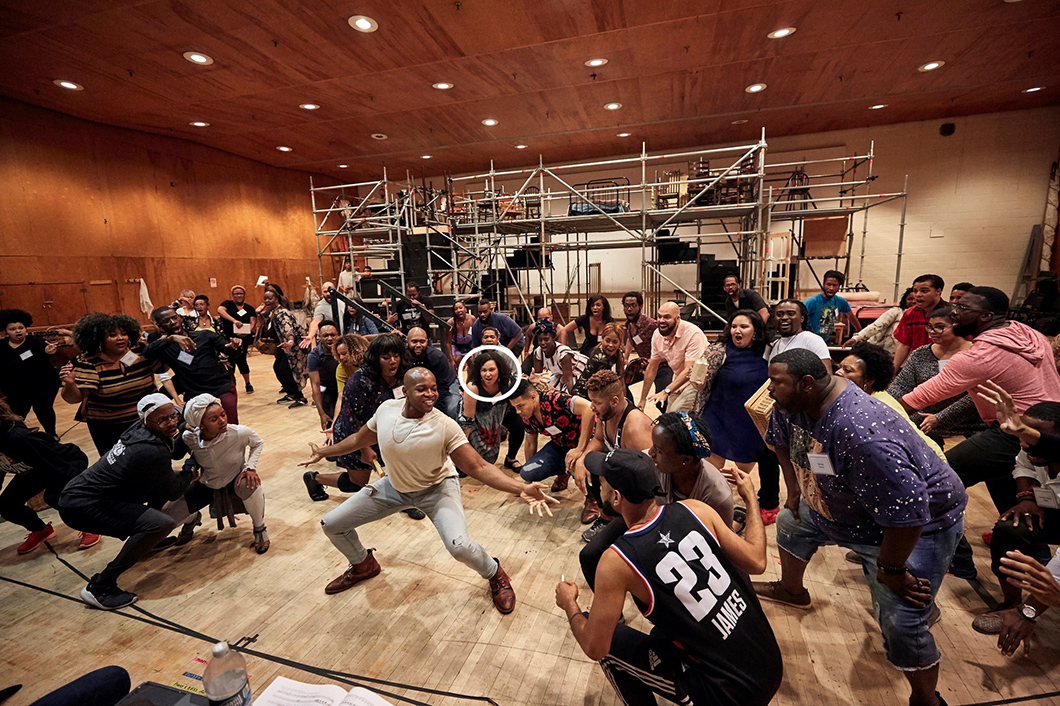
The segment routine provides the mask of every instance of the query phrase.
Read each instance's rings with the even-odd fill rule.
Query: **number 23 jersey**
[[[709,674],[722,689],[739,685],[759,687],[774,680],[778,686],[782,673],[782,659],[775,637],[746,573],[733,566],[724,555],[716,538],[689,507],[680,502],[662,506],[654,518],[645,525],[626,532],[612,547],[644,583],[649,597],[648,605],[634,599],[643,615],[655,626],[653,637],[664,637],[688,655],[695,666]]]

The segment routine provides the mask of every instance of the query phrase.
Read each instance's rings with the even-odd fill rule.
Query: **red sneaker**
[[[780,509],[779,506],[775,508],[769,509],[760,508],[760,514],[764,525],[767,526],[775,524]]]
[[[52,526],[49,522],[43,529],[34,531],[29,533],[24,541],[16,550],[19,555],[27,554],[35,550],[46,541],[54,537],[56,533]]]
[[[990,532],[983,532],[981,537],[985,545],[989,547],[991,545],[992,537],[992,531]]]
[[[84,532],[82,532],[79,539],[78,550],[83,550],[94,546],[101,541],[101,535]]]

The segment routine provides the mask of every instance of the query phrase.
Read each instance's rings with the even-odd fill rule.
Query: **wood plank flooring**
[[[251,426],[267,441],[259,470],[265,486],[271,550],[261,557],[248,548],[251,536],[249,521],[221,532],[205,524],[188,546],[154,554],[125,574],[122,586],[140,595],[139,607],[220,640],[257,636],[253,649],[320,667],[439,690],[490,696],[501,705],[608,705],[620,703],[596,666],[581,653],[554,601],[554,588],[561,574],[579,579],[580,506],[573,483],[552,519],[529,517],[525,506],[472,480],[461,481],[470,535],[501,560],[513,580],[519,603],[513,615],[503,617],[492,608],[485,581],[448,555],[429,521],[417,522],[399,514],[364,528],[361,535],[367,546],[376,547],[382,575],[338,596],[325,596],[323,586],[346,567],[319,528],[319,518],[345,496],[332,488],[329,501],[314,504],[306,495],[297,463],[306,457],[307,442],[319,440],[317,413],[311,406],[291,411],[275,404],[277,387],[267,357],[251,357],[255,395],[239,395],[241,421]],[[124,665],[135,684],[149,680],[171,684],[199,657],[208,658],[210,644],[120,615],[92,610],[77,602],[0,580],[0,687],[22,682],[24,689],[4,706],[26,704],[72,678],[105,664]],[[908,694],[904,678],[886,663],[860,567],[845,562],[841,548],[826,548],[814,559],[806,574],[816,609],[806,612],[765,605],[784,654],[786,678],[774,704],[901,704]],[[944,619],[932,630],[944,655],[939,689],[950,704],[967,704],[1060,691],[1060,624],[1055,611],[1041,619],[1031,656],[1002,657],[994,639],[974,633],[969,623],[988,607],[977,591],[1000,597],[980,534],[990,529],[995,515],[983,488],[974,488],[967,518],[968,535],[975,549],[981,584],[947,577],[938,599]],[[0,575],[75,598],[85,583],[44,548],[22,558],[14,551],[26,532],[20,527],[0,522]],[[108,537],[91,550],[76,551],[77,535],[47,509],[42,515],[56,526],[55,551],[87,576],[99,570],[117,553],[119,541]],[[327,680],[253,656],[248,661],[252,684],[258,692],[277,674],[312,683]],[[472,702],[393,687],[392,692],[431,704],[468,704]],[[95,457],[85,426],[76,424],[64,437]],[[768,579],[780,576],[774,529],[770,529]],[[59,432],[73,425],[73,408],[58,399]],[[592,596],[582,582],[581,604],[588,607]],[[649,626],[638,614],[630,624],[646,631]],[[1060,703],[1060,699],[1039,699],[1032,703]]]

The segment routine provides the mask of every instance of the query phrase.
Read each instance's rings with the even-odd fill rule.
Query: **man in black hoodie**
[[[136,601],[136,594],[118,589],[117,579],[177,527],[177,522],[159,510],[166,502],[180,497],[192,480],[191,471],[174,472],[171,461],[185,456],[186,448],[182,441],[176,440],[180,415],[172,401],[163,395],[153,392],[141,399],[137,406],[140,420],[124,432],[117,443],[96,463],[68,483],[59,500],[59,513],[64,522],[75,529],[127,540],[118,554],[101,572],[95,575],[81,592],[81,598],[89,605],[106,610],[124,607]]]

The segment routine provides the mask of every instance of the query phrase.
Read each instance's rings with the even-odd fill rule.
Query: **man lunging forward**
[[[434,408],[438,395],[436,379],[426,368],[412,368],[404,376],[405,399],[386,401],[357,433],[334,445],[322,447],[311,443],[312,457],[305,465],[316,463],[326,456],[341,456],[377,443],[387,463],[388,475],[362,489],[320,520],[329,541],[350,560],[350,567],[324,589],[327,594],[338,593],[380,573],[380,566],[372,553],[359,540],[356,528],[409,507],[417,507],[430,517],[450,554],[488,579],[494,604],[501,613],[511,613],[515,605],[515,595],[508,576],[498,562],[468,536],[456,468],[493,488],[518,496],[540,512],[548,510],[547,503],[559,501],[544,494],[541,485],[516,481],[482,458],[473,448],[456,422]]]

